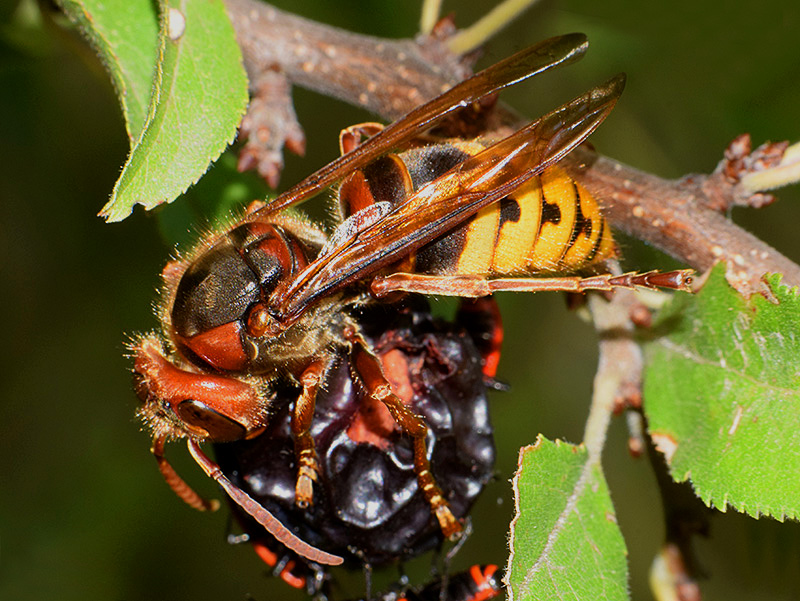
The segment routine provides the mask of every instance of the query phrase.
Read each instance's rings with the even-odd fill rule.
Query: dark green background
[[[122,119],[103,71],[79,43],[51,25],[26,27],[12,17],[13,6],[3,6],[0,20],[0,209],[2,373],[0,392],[0,600],[187,599],[304,598],[278,581],[264,577],[264,568],[248,548],[227,546],[225,512],[210,517],[188,510],[165,486],[148,451],[148,437],[139,431],[124,344],[130,334],[156,327],[151,311],[160,270],[184,225],[177,226],[188,206],[174,208],[164,221],[170,239],[164,240],[157,220],[139,210],[123,224],[107,225],[95,216],[108,196],[127,151]],[[592,139],[604,153],[666,177],[712,170],[732,137],[749,131],[757,141],[800,138],[800,6],[796,0],[727,3],[680,0],[668,3],[547,1],[529,11],[488,47],[482,64],[493,62],[537,40],[560,33],[583,30],[592,44],[584,62],[511,89],[504,99],[533,117],[621,70],[628,73],[628,87],[617,109]],[[497,482],[488,488],[474,514],[475,533],[455,563],[505,562],[504,542],[512,505],[509,484],[519,446],[534,440],[538,432],[576,442],[581,438],[596,357],[593,330],[566,310],[559,295],[501,297],[508,335],[499,375],[513,385],[512,393],[493,395],[494,418],[500,442]],[[707,599],[800,599],[798,580],[789,576],[800,560],[799,526],[727,513],[714,518],[712,538],[697,545],[710,578],[706,585]],[[647,568],[663,534],[658,501],[646,463],[626,456],[624,423],[614,422],[605,458],[619,521],[629,545],[633,598],[647,600]],[[283,181],[290,184],[335,156],[339,128],[370,117],[334,101],[299,90],[295,104],[308,137],[308,157],[290,157]],[[393,38],[415,33],[419,3],[403,0],[362,2],[303,2],[304,15],[362,32]],[[738,210],[733,216],[795,260],[799,259],[800,188],[780,191],[780,203],[759,211]],[[210,496],[215,490],[177,445],[169,452],[179,470]],[[629,267],[648,268],[665,263],[659,253],[625,241]],[[474,21],[486,2],[446,2],[464,25]],[[424,579],[427,558],[411,567],[416,581]]]

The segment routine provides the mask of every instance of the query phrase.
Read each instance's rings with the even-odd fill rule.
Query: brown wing
[[[624,88],[625,76],[620,74],[474,156],[470,157],[444,175],[420,189],[404,203],[316,260],[285,289],[276,294],[272,308],[277,315],[290,321],[316,299],[399,260],[413,251],[453,228],[484,207],[505,197],[518,187],[561,159],[584,140],[607,116]]]
[[[574,33],[548,39],[513,55],[467,79],[393,123],[352,151],[335,160],[306,178],[253,214],[253,219],[260,219],[313,196],[350,173],[392,150],[401,146],[431,127],[452,111],[468,105],[487,95],[554,67],[573,63],[585,54],[588,44],[585,34]]]

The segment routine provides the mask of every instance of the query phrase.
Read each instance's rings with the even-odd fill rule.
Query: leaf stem
[[[424,35],[429,35],[439,19],[440,15],[442,0],[424,0],[421,11],[420,24],[420,33]]]
[[[754,171],[743,176],[740,185],[746,190],[752,193],[769,190],[800,182],[800,141],[787,148],[781,160],[778,165],[759,171]]]
[[[476,49],[510,23],[521,13],[539,0],[504,0],[472,25],[460,31],[448,40],[447,45],[452,52],[461,55]]]
[[[633,325],[630,319],[630,307],[637,302],[634,291],[618,290],[610,301],[597,294],[590,295],[588,299],[589,308],[597,331],[600,337],[598,367],[594,380],[592,400],[584,434],[584,441],[589,457],[589,462],[599,464],[606,439],[611,417],[624,389],[639,390],[641,386],[641,377],[643,362],[641,349],[633,338]]]

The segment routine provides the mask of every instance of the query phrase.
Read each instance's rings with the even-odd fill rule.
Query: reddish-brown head
[[[176,366],[164,353],[161,341],[153,335],[142,339],[135,345],[134,382],[136,392],[143,404],[139,412],[146,424],[152,429],[154,438],[180,438],[187,437],[200,441],[226,442],[250,437],[260,433],[266,422],[266,398],[260,387],[248,380],[227,375],[196,372]]]

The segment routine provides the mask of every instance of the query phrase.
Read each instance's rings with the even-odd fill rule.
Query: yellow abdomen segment
[[[528,271],[527,258],[529,252],[536,242],[541,223],[542,205],[541,200],[542,194],[539,178],[535,178],[514,193],[514,200],[517,204],[519,217],[517,221],[511,220],[505,221],[496,233],[496,242],[491,273],[507,274],[524,273]]]
[[[552,167],[520,188],[507,199],[481,210],[468,225],[463,248],[458,258],[456,272],[462,274],[505,276],[544,273],[561,273],[574,272],[614,256],[615,247],[609,226],[601,213],[597,200],[581,185],[573,180],[560,167]]]
[[[464,247],[458,258],[456,272],[462,274],[490,273],[492,269],[492,263],[495,250],[495,240],[499,225],[500,217],[500,203],[494,203],[478,212],[474,219],[470,221],[467,229]]]
[[[541,208],[542,218],[536,241],[527,255],[528,270],[533,272],[559,271],[561,260],[568,248],[568,243],[576,223],[577,212],[576,208],[577,198],[573,182],[560,169],[554,168],[545,172],[538,178],[541,192]]]

